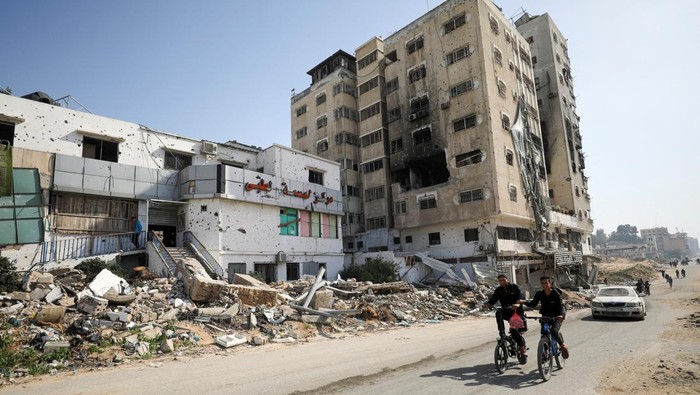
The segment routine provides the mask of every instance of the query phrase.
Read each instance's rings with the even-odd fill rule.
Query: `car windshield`
[[[629,290],[625,288],[604,288],[599,291],[598,296],[629,296],[631,295],[630,290]]]

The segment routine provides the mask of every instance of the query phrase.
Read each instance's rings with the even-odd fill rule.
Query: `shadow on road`
[[[543,383],[540,377],[535,364],[529,362],[525,366],[517,365],[512,363],[508,365],[508,370],[503,374],[498,374],[493,364],[485,364],[468,367],[463,367],[447,370],[442,370],[434,371],[429,374],[422,375],[421,377],[436,377],[447,378],[460,381],[464,381],[466,387],[471,387],[483,385],[496,385],[511,389],[520,389],[534,386]],[[551,375],[556,376],[556,368]],[[511,374],[516,372],[517,375]]]

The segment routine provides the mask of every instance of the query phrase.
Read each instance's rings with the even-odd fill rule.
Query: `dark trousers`
[[[553,338],[557,341],[559,345],[562,345],[564,342],[562,337],[559,332],[561,327],[561,322],[557,320],[552,321],[554,322],[550,322],[550,331],[551,333]]]
[[[513,310],[502,310],[500,309],[496,311],[496,317],[499,334],[505,335],[505,327],[504,320],[509,320],[514,313],[517,313]],[[518,330],[511,328],[510,333],[513,338],[519,346],[525,346],[525,340],[521,334],[521,331],[527,331],[526,326],[525,328]],[[525,324],[525,318],[521,316]]]

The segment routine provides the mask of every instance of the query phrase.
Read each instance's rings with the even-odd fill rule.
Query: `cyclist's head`
[[[504,287],[508,285],[509,282],[507,277],[505,275],[501,274],[497,276],[497,278],[499,285]]]
[[[544,290],[545,289],[551,289],[552,285],[551,278],[547,276],[544,276],[540,278],[540,282]]]

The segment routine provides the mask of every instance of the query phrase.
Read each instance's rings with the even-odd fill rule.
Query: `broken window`
[[[96,139],[88,137],[83,137],[83,150],[82,157],[95,159],[112,162],[118,162],[118,143],[114,142]]]
[[[466,21],[466,16],[464,13],[460,15],[451,19],[446,23],[443,25],[444,33],[447,34],[451,32],[461,26],[465,25]]]
[[[554,198],[554,189],[549,189],[549,196],[550,198]]]
[[[307,135],[307,127],[302,127],[295,132],[296,136],[296,139],[299,139]]]
[[[399,139],[393,140],[390,143],[390,153],[392,154],[403,150],[403,139],[401,138],[397,138]]]
[[[516,232],[515,228],[498,226],[497,229],[497,234],[499,239],[506,240],[516,240]]]
[[[410,54],[424,47],[424,40],[423,36],[420,36],[416,38],[409,41],[406,45],[407,53]]]
[[[333,95],[336,96],[337,94],[344,93],[348,94],[354,97],[355,97],[356,93],[354,87],[345,83],[346,82],[342,82],[335,85],[334,84],[333,91]]]
[[[360,118],[361,120],[365,120],[378,114],[379,114],[380,110],[380,102],[371,105],[365,108],[360,111]]]
[[[412,243],[412,236],[406,236],[405,239],[405,243],[409,244]]]
[[[298,224],[299,218],[297,209],[286,208],[280,208],[280,235],[285,235],[298,236]]]
[[[0,122],[0,141],[5,140],[9,142],[10,146],[14,146],[14,134],[15,124],[12,123]]]
[[[382,141],[382,129],[375,131],[365,135],[360,138],[361,143],[362,147],[366,147],[368,146]]]
[[[345,131],[338,133],[335,137],[335,144],[338,145],[345,143],[351,145],[359,146],[359,141],[358,137],[352,134]]]
[[[414,121],[422,118],[428,116],[429,112],[429,99],[427,95],[425,95],[418,98],[416,98],[410,101],[410,110],[409,121]]]
[[[362,248],[363,250],[363,241],[358,241],[357,244],[357,248],[361,250]]]
[[[363,171],[363,173],[368,173],[373,172],[379,170],[383,168],[383,161],[382,159],[378,159],[371,162],[365,163],[362,165]]]
[[[437,203],[436,198],[435,196],[426,196],[428,197],[423,197],[418,199],[419,207],[420,210],[432,209],[437,207]]]
[[[323,185],[323,172],[318,171],[314,170],[309,170],[309,175],[308,180],[311,184],[312,183],[320,185]]]
[[[316,96],[316,104],[317,106],[321,104],[326,102],[326,94],[324,93],[322,93]]]
[[[477,122],[477,118],[476,114],[472,114],[465,117],[458,119],[453,122],[454,131],[457,132],[466,129],[471,128],[476,126]]]
[[[316,153],[319,154],[328,150],[329,145],[327,139],[324,139],[317,142],[316,147]]]
[[[479,235],[478,228],[467,228],[465,229],[464,230],[464,241],[466,242],[479,241]]]
[[[415,145],[420,145],[418,144],[426,143],[431,141],[431,129],[428,127],[421,129],[413,133],[413,140]]]
[[[509,197],[510,201],[517,202],[517,187],[512,185],[510,185],[509,188]]]
[[[358,121],[359,119],[358,112],[355,110],[345,106],[335,109],[334,112],[335,119],[339,119],[344,118],[350,119],[354,121]]]
[[[360,95],[361,95],[379,86],[379,76],[377,76],[360,85],[359,88]]]
[[[396,78],[395,78],[391,80],[386,83],[386,94],[388,94],[394,91],[398,90],[399,86],[399,81],[397,76]]]
[[[461,167],[466,166],[472,164],[479,164],[482,160],[483,154],[481,150],[476,150],[461,154],[456,156],[456,167]]]
[[[306,105],[302,105],[302,106],[296,109],[296,116],[298,117],[307,112],[307,107]]]
[[[511,166],[515,165],[514,164],[514,153],[510,149],[506,149],[506,163]]]
[[[429,241],[429,245],[441,245],[440,234],[439,232],[435,232],[433,233],[429,233],[428,236]]]
[[[493,15],[489,15],[489,17],[490,27],[493,33],[497,35],[499,34],[499,24],[495,17]]]
[[[376,187],[374,188],[366,189],[364,193],[366,203],[367,202],[380,199],[381,199],[385,197],[385,192],[384,187]]]
[[[459,202],[462,203],[484,200],[484,193],[483,189],[475,189],[471,190],[463,191],[459,193]]]
[[[392,176],[395,181],[400,183],[405,190],[422,188],[447,182],[451,176],[447,166],[447,159],[444,152],[440,152],[430,156],[410,161],[407,168],[393,172]]]
[[[499,48],[494,47],[494,59],[495,63],[501,66],[502,66],[502,54]]]
[[[358,197],[360,196],[360,192],[359,188],[351,185],[345,185],[343,188],[343,196],[353,196]]]
[[[426,66],[424,65],[420,65],[410,70],[408,74],[409,79],[409,83],[412,83],[426,77]]]
[[[523,228],[516,228],[516,239],[519,241],[530,242],[534,240],[532,233],[529,229]]]
[[[507,89],[506,83],[499,79],[497,84],[498,88],[498,92],[501,97],[506,97]]]
[[[462,59],[469,57],[471,54],[471,52],[468,45],[447,54],[446,57],[446,64],[451,65]]]
[[[166,150],[165,154],[164,169],[180,170],[184,169],[192,164],[192,156],[190,155],[180,154],[172,152],[173,151]]]
[[[397,120],[401,119],[401,109],[402,108],[398,107],[388,111],[388,118],[386,122],[391,123]]]
[[[510,130],[510,126],[511,126],[510,122],[510,118],[505,114],[501,114],[502,125],[503,129],[508,130]]]
[[[316,123],[317,129],[323,128],[323,127],[327,126],[327,116],[325,115],[322,116],[316,119]]]
[[[351,159],[346,158],[342,158],[337,161],[341,164],[340,165],[341,170],[349,170],[358,171],[358,164],[354,161]]]
[[[377,50],[374,50],[373,52],[366,56],[362,58],[357,62],[357,66],[358,70],[359,70],[367,66],[377,60]]]
[[[406,214],[407,211],[406,200],[400,200],[402,201],[395,202],[394,205],[394,214],[397,215],[402,214]]]
[[[473,90],[475,85],[473,79],[465,81],[464,81],[457,84],[452,87],[451,87],[450,91],[451,97],[455,97],[460,95],[465,92]]]
[[[580,195],[580,191],[578,186],[575,186],[575,194],[578,198]]]
[[[373,217],[375,218],[371,218],[367,219],[367,230],[382,228],[386,228],[386,221],[385,217]]]

